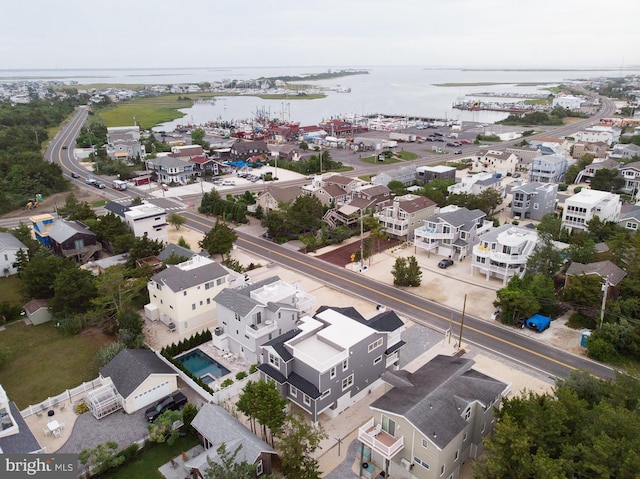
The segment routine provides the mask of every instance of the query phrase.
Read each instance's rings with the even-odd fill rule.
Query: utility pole
[[[458,347],[459,350],[461,348],[463,331],[464,323],[465,312],[466,306],[467,295],[465,292],[463,307],[461,320]]]
[[[603,292],[603,295],[601,307],[600,323],[599,328],[601,329],[603,325],[604,318],[608,291],[609,283],[609,276],[607,276],[604,283],[601,288]]]

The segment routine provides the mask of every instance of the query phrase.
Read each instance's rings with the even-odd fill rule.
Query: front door
[[[395,429],[396,425],[395,421],[383,415],[382,418],[382,429],[390,435],[395,437]]]

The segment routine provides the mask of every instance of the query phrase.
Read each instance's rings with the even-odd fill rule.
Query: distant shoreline
[[[537,86],[558,84],[560,82],[449,82],[447,83],[437,83],[432,85],[439,87],[462,87],[485,86],[507,85],[524,86]]]

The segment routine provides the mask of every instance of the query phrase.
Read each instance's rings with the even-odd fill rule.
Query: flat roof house
[[[23,418],[15,402],[10,401],[2,385],[0,385],[0,455],[5,454],[27,454],[42,453],[46,452],[41,446]]]
[[[512,196],[511,209],[511,218],[516,217],[526,219],[541,220],[545,215],[554,213],[556,208],[556,202],[558,189],[558,185],[554,183],[543,184],[536,182],[519,185],[512,188],[511,192]]]
[[[602,222],[612,221],[617,223],[620,217],[621,203],[619,195],[603,191],[587,189],[582,189],[580,192],[570,197],[565,200],[562,218],[562,227],[567,229],[570,232],[574,230],[587,230],[589,222],[597,215]]]

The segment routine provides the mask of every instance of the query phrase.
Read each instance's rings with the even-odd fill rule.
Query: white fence
[[[47,398],[45,401],[35,405],[31,405],[21,411],[22,418],[26,418],[34,414],[39,415],[45,410],[55,407],[60,407],[66,404],[67,400],[70,408],[73,404],[74,398],[84,395],[88,391],[92,390],[102,385],[102,381],[99,377],[89,382],[85,382],[78,386],[72,389],[68,389],[64,392],[56,396]]]

